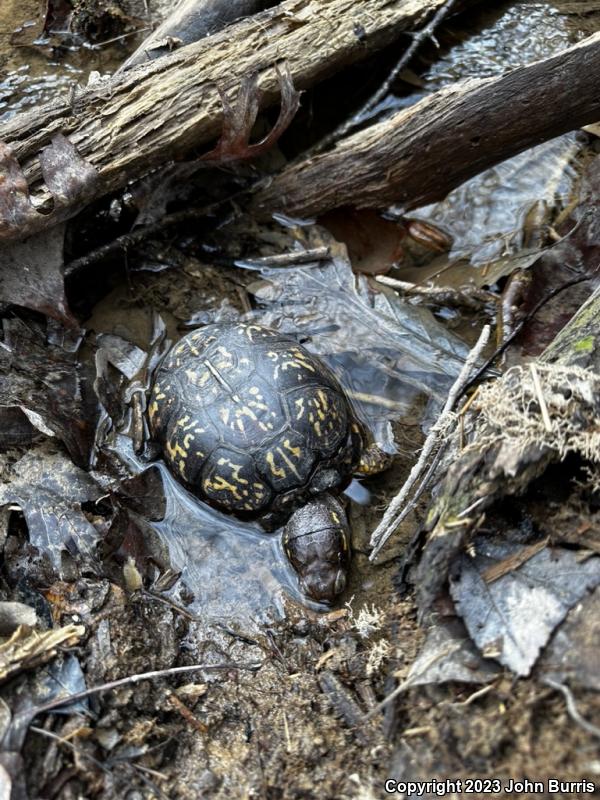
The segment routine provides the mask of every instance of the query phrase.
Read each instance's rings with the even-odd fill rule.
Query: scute
[[[242,386],[236,386],[234,397],[226,396],[208,407],[206,413],[218,430],[222,430],[222,438],[239,449],[251,449],[271,440],[281,432],[286,422],[279,397],[266,382],[253,375]]]
[[[293,429],[304,439],[310,448],[328,457],[334,454],[340,447],[347,437],[348,431],[348,406],[344,395],[327,387],[317,385],[315,386],[304,386],[286,393],[284,400]]]
[[[313,471],[317,458],[317,453],[307,446],[305,439],[295,431],[289,428],[267,445],[259,449],[255,455],[255,462],[260,473],[276,492],[285,492],[306,484]]]
[[[208,500],[225,509],[240,513],[250,513],[257,512],[268,506],[271,500],[271,492],[268,486],[258,477],[253,459],[251,455],[232,451],[225,447],[220,447],[212,453],[204,467],[200,484],[200,488]]]

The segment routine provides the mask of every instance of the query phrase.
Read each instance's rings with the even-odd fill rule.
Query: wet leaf
[[[96,338],[99,347],[106,351],[106,359],[127,378],[130,380],[134,378],[139,371],[143,368],[146,362],[147,356],[146,352],[142,350],[132,343],[122,337],[112,334],[99,334]]]
[[[72,646],[85,634],[84,626],[68,625],[59,629],[40,632],[35,631],[25,626],[20,626],[8,640],[0,644],[0,681],[4,681],[9,677],[25,669],[30,669],[46,662],[55,657],[59,646]]]
[[[341,209],[329,213],[318,221],[339,241],[346,244],[354,272],[373,275],[386,273],[403,258],[403,248],[402,243],[405,237],[405,231],[399,224],[382,219],[380,215],[371,210]]]
[[[47,435],[54,434],[63,441],[75,463],[86,468],[89,464],[94,444],[95,431],[99,415],[98,401],[93,391],[91,380],[77,356],[82,333],[77,332],[73,341],[59,338],[49,328],[46,333],[40,326],[14,318],[4,321],[4,345],[0,350],[0,402],[7,406],[18,406],[35,426]]]
[[[474,541],[476,556],[461,555],[455,563],[451,577],[450,590],[458,612],[472,637],[484,656],[495,658],[518,675],[525,676],[529,674],[541,650],[549,640],[555,628],[566,616],[569,610],[592,589],[600,584],[600,558],[595,556],[582,561],[581,554],[561,548],[546,548],[532,557],[519,567],[493,581],[486,578],[491,567],[518,554],[521,545],[479,537]]]
[[[494,661],[484,659],[473,644],[462,622],[457,618],[438,619],[428,630],[426,641],[411,667],[406,679],[410,686],[414,686],[452,682],[473,683],[477,684],[490,682],[499,674],[499,667]]]
[[[218,88],[223,106],[223,128],[221,136],[214,149],[202,156],[200,161],[219,164],[253,158],[271,149],[293,120],[300,104],[300,93],[295,90],[289,67],[285,61],[277,70],[281,95],[281,103],[279,117],[270,132],[260,141],[251,145],[249,139],[260,108],[261,98],[261,91],[259,87],[259,78],[257,74],[248,75],[243,78],[234,104],[231,103],[225,92]]]
[[[13,466],[14,479],[0,486],[0,505],[17,504],[22,510],[28,527],[30,543],[44,556],[48,557],[53,567],[59,572],[61,568],[61,556],[64,549],[81,558],[92,559],[99,534],[82,511],[81,504],[97,500],[103,492],[87,473],[77,467],[62,453],[53,451],[46,446],[41,446],[29,452]]]
[[[77,322],[69,309],[64,289],[64,259],[63,255],[64,233],[64,225],[60,224],[47,231],[35,234],[22,242],[10,243],[3,248],[0,257],[0,301],[17,305],[32,309],[52,317],[70,326],[76,326]]]
[[[44,21],[43,30],[45,34],[51,35],[56,31],[64,32],[69,29],[69,24],[73,9],[71,3],[67,0],[47,0]]]
[[[56,134],[49,145],[39,155],[43,178],[54,202],[54,206],[51,215],[56,223],[62,222],[60,212],[74,202],[80,201],[83,205],[98,177],[96,169],[81,157],[73,144],[63,134]],[[48,214],[42,215],[31,202],[27,180],[12,150],[7,144],[0,143],[0,175],[4,178],[0,184],[0,239],[23,239],[37,232],[42,221],[48,228]]]
[[[151,467],[138,474],[121,482],[116,492],[120,502],[136,513],[142,514],[149,520],[159,521],[164,518],[166,510],[166,502],[160,470],[155,467]]]
[[[345,246],[334,241],[328,233],[319,228],[312,228],[306,232],[311,247],[328,245],[331,255],[330,259],[297,267],[275,268],[261,266],[260,271],[265,281],[256,291],[261,307],[252,315],[257,321],[296,336],[311,350],[323,357],[333,368],[362,416],[382,444],[390,444],[386,429],[390,419],[404,415],[419,394],[424,393],[441,401],[461,368],[468,349],[463,342],[440,324],[427,309],[412,306],[384,287],[373,290],[366,277],[353,275]],[[258,268],[254,262],[243,261],[237,264],[250,268]]]
[[[86,690],[87,686],[81,666],[76,656],[72,654],[65,654],[62,658],[51,663],[41,674],[37,674],[35,678],[35,686],[33,692],[35,700],[35,705],[43,705],[51,701],[70,696]],[[61,714],[86,713],[89,709],[89,702],[86,698],[76,702],[56,708],[53,713]]]
[[[36,439],[40,438],[39,432],[32,424],[23,410],[17,406],[0,406],[0,450],[21,446],[30,446]]]
[[[537,673],[562,683],[568,683],[574,686],[600,691],[600,672],[598,668],[598,644],[600,640],[600,590],[596,590],[570,611],[567,618],[557,631],[540,659]]]
[[[530,320],[526,323],[517,341],[525,354],[538,355],[568,322],[600,283],[600,180],[600,155],[596,157],[589,165],[582,179],[579,204],[568,218],[559,228],[559,232],[564,238],[540,256],[530,268],[531,279],[527,295],[520,309],[522,316],[528,312],[553,289],[577,277],[589,276],[589,280],[570,287],[549,302]]]

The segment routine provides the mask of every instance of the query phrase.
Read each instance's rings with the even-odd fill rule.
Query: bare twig
[[[70,749],[78,758],[82,758],[87,760],[104,773],[113,776],[113,779],[121,782],[131,790],[135,790],[134,783],[121,775],[116,775],[114,770],[68,740],[50,731],[34,726],[30,726],[30,730],[37,734],[53,740]],[[166,796],[154,783],[143,776],[139,776],[153,793],[162,800],[169,800]],[[139,765],[131,765],[138,769]]]
[[[487,694],[494,688],[494,684],[489,684],[473,692],[469,697],[464,700],[455,702],[449,704],[455,707],[460,706],[465,707],[471,705],[474,701]]]
[[[548,433],[552,433],[552,423],[548,411],[547,405],[544,397],[539,375],[538,371],[534,362],[529,364],[534,388],[540,409],[541,414],[545,429]]]
[[[305,250],[301,250],[262,257],[239,260],[233,263],[237,266],[242,266],[247,268],[278,267],[292,266],[327,260],[331,257],[330,247],[325,246]]]
[[[484,306],[494,302],[497,298],[493,293],[469,285],[457,288],[444,286],[426,285],[399,280],[385,275],[375,277],[376,282],[386,285],[408,294],[421,296],[435,303],[450,304],[477,310]]]
[[[33,709],[26,709],[22,714],[32,718],[41,713],[47,712],[59,707],[77,702],[88,697],[126,685],[135,684],[141,681],[154,679],[188,673],[194,671],[211,671],[242,670],[257,671],[263,664],[259,662],[249,663],[226,662],[219,664],[198,664],[151,671],[132,675],[107,683],[103,684],[66,696],[57,698]]]
[[[579,713],[572,693],[568,686],[557,682],[549,678],[545,678],[543,682],[550,687],[562,693],[565,699],[567,710],[573,721],[581,727],[587,732],[595,737],[600,738],[600,729],[588,721]]]
[[[368,116],[374,109],[389,93],[394,82],[400,73],[408,64],[426,39],[433,37],[433,33],[452,9],[455,4],[455,0],[448,0],[438,10],[425,27],[413,34],[412,41],[376,92],[349,118],[315,144],[308,152],[303,153],[303,158],[309,157],[325,150],[354,128],[363,123]]]
[[[463,394],[465,393],[482,378],[494,363],[506,350],[509,346],[519,335],[527,323],[533,319],[544,305],[568,288],[590,280],[597,276],[600,269],[600,263],[595,269],[588,274],[570,280],[553,289],[540,299],[533,308],[529,311],[512,332],[477,371],[464,387]]]
[[[419,457],[404,485],[390,504],[381,522],[373,532],[370,543],[373,549],[369,559],[373,561],[383,546],[396,528],[399,522],[407,514],[406,509],[398,515],[398,511],[406,500],[412,488],[424,471],[428,460],[438,445],[440,437],[446,427],[455,404],[458,399],[462,394],[465,386],[469,381],[474,366],[486,345],[490,335],[490,326],[486,324],[483,328],[476,344],[470,352],[455,382],[451,388],[445,405],[437,421],[432,427],[424,444]]]

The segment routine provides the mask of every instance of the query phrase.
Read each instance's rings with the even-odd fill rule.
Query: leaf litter
[[[332,261],[315,265],[323,270],[322,274],[306,265],[297,270],[300,276],[297,280],[290,270],[270,270],[263,265],[260,269],[274,294],[265,293],[266,286],[258,287],[256,296],[263,305],[256,315],[277,320],[289,314],[294,321],[293,332],[301,337],[308,337],[309,345],[326,354],[342,375],[345,370],[350,375],[364,373],[360,381],[349,387],[357,402],[363,403],[363,413],[369,419],[371,430],[383,429],[383,422],[391,416],[401,419],[411,405],[407,400],[412,392],[432,394],[437,398],[443,396],[445,387],[464,357],[467,349],[457,336],[447,335],[443,355],[435,354],[435,344],[444,329],[428,314],[415,315],[405,309],[392,292],[380,297],[367,282],[352,279],[345,255],[341,257],[344,269],[331,271],[331,263],[338,269],[340,262],[340,254],[334,251]],[[201,585],[206,591],[199,593],[200,602],[197,607],[185,592],[171,596],[158,584],[162,600],[169,598],[180,602],[179,610],[160,619],[169,621],[161,628],[166,632],[186,608],[193,617],[204,604],[218,608],[218,593],[211,597],[209,581],[217,574],[219,584],[234,585],[243,607],[244,594],[257,592],[258,587],[241,580],[245,573],[223,565],[229,560],[235,561],[235,541],[243,541],[238,532],[226,533],[213,561],[202,564],[206,554],[200,543],[202,539],[219,536],[224,531],[222,518],[209,514],[200,524],[191,510],[187,513],[175,505],[182,502],[180,494],[172,503],[166,490],[165,504],[173,503],[169,511],[160,510],[152,521],[159,524],[171,515],[181,522],[180,530],[173,536],[173,530],[165,527],[161,541],[171,549],[171,558],[175,566],[174,572],[182,575],[181,582]],[[145,385],[140,373],[144,356],[142,349],[122,336],[111,334],[114,338],[98,338],[95,343],[97,356],[96,391],[105,406],[111,424],[91,447],[79,449],[87,456],[95,451],[99,458],[99,470],[106,467],[107,452],[112,447],[122,457],[123,473],[129,476],[141,468],[133,447],[111,445],[111,436],[123,430],[125,422],[121,402],[136,380]],[[497,666],[487,660],[482,667],[482,660],[458,620],[454,625],[445,625],[446,639],[441,634],[441,628],[432,628],[424,650],[424,661],[417,662],[411,673],[413,684],[457,683],[486,682],[496,673]],[[127,509],[123,550],[119,554],[120,559],[140,545],[135,559],[144,564],[144,585],[148,585],[162,569],[145,540],[147,532],[141,529],[147,512],[144,508],[153,492],[151,487],[130,487],[135,497],[129,499],[131,507]],[[334,659],[336,670],[327,672],[329,690],[325,693],[333,700],[345,697],[344,709],[365,708],[365,699],[353,697],[356,675],[353,671],[353,660],[356,656],[356,648],[341,646],[342,656]],[[38,415],[38,425],[45,433],[58,431],[57,435],[65,441],[69,439],[64,421],[60,426],[54,418],[54,412],[39,401],[35,405],[39,410],[26,409],[33,416]],[[105,618],[93,635],[99,651],[104,655],[116,652],[114,644],[115,625],[110,629]],[[372,323],[380,310],[387,323],[384,340],[376,341],[376,328]],[[318,297],[313,306],[309,303],[316,295],[327,295],[322,291],[324,280],[329,281],[332,276],[337,284],[332,297]],[[261,562],[252,544],[246,549],[239,547],[246,565]],[[279,652],[283,664],[289,659],[289,667],[297,669],[305,664],[302,657]],[[116,481],[110,488],[117,505],[125,504],[123,486]],[[516,580],[523,570],[534,563],[535,556],[514,570],[499,578],[498,582],[512,577]],[[368,349],[363,352],[348,351],[347,338],[355,338],[357,343],[368,342]],[[276,297],[277,291],[287,291],[287,280],[295,292],[291,303]],[[123,756],[145,754],[151,746],[145,744],[123,751]],[[371,392],[374,381],[385,386],[382,396],[387,405]],[[413,333],[413,326],[418,332],[418,346],[414,354],[407,345]],[[247,623],[247,615],[237,614],[231,605],[230,618],[243,623]],[[348,324],[348,317],[360,316],[362,325],[358,330]],[[190,539],[190,532],[194,533],[192,550],[181,549],[181,543]],[[327,331],[326,325],[330,311],[334,314],[335,330]],[[136,612],[145,613],[141,604],[135,598],[130,600]],[[280,720],[270,719],[276,734],[281,737]],[[223,751],[236,734],[230,730],[224,738]],[[305,745],[293,738],[291,748],[292,753]],[[258,579],[258,583],[268,582],[266,570]],[[312,648],[311,639],[304,639],[302,648]],[[184,643],[192,648],[194,631]],[[344,314],[344,306],[350,306],[356,314]],[[264,617],[268,617],[271,608],[267,600]],[[236,691],[243,697],[243,682]],[[194,572],[199,566],[205,566],[207,571]],[[128,620],[134,628],[133,613]],[[99,431],[94,421],[91,430]],[[337,634],[330,638],[338,644]],[[271,588],[277,585],[277,581],[270,581]],[[115,530],[118,539],[123,530]],[[360,395],[371,395],[367,401]],[[331,651],[326,649],[320,655],[326,655]],[[199,757],[194,764],[204,763]],[[407,365],[408,379],[403,373]],[[349,693],[345,684],[353,686]],[[138,695],[135,703],[142,705]],[[256,269],[257,264],[245,264]],[[392,332],[397,322],[396,336]],[[71,510],[77,510],[78,500]],[[259,604],[265,597],[259,594]],[[388,442],[392,441],[387,428]],[[316,699],[323,699],[317,691]],[[343,633],[342,640],[350,638]],[[19,399],[26,397],[24,390]],[[255,541],[249,535],[248,542]],[[577,605],[567,619],[576,611]],[[99,670],[97,661],[93,666]],[[281,641],[275,646],[280,649]],[[287,730],[287,724],[281,730]]]

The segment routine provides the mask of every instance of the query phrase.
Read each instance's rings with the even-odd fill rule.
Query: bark
[[[80,92],[69,102],[60,102],[14,117],[0,128],[0,140],[9,146],[21,165],[30,188],[34,184],[38,198],[47,199],[49,195],[41,184],[39,153],[58,134],[64,134],[98,173],[93,186],[87,188],[87,201],[121,187],[155,167],[182,156],[214,138],[221,130],[224,111],[218,88],[234,99],[243,77],[256,72],[262,94],[261,107],[275,103],[280,95],[277,64],[285,61],[297,88],[306,88],[347,65],[390,43],[403,31],[417,29],[444,4],[444,0],[324,0],[286,0],[278,6],[230,25],[227,29],[142,66],[124,72]],[[27,236],[73,215],[81,209],[81,195],[73,202],[68,196],[55,203],[54,212],[28,223]],[[2,239],[20,238],[15,225],[6,225]]]
[[[253,199],[253,210],[264,219],[276,210],[295,216],[313,216],[340,206],[375,207],[396,204],[407,210],[442,199],[451,190],[479,172],[536,144],[600,119],[600,34],[595,34],[579,44],[545,60],[517,69],[499,78],[467,81],[434,94],[388,119],[341,141],[332,151],[288,167]]]

